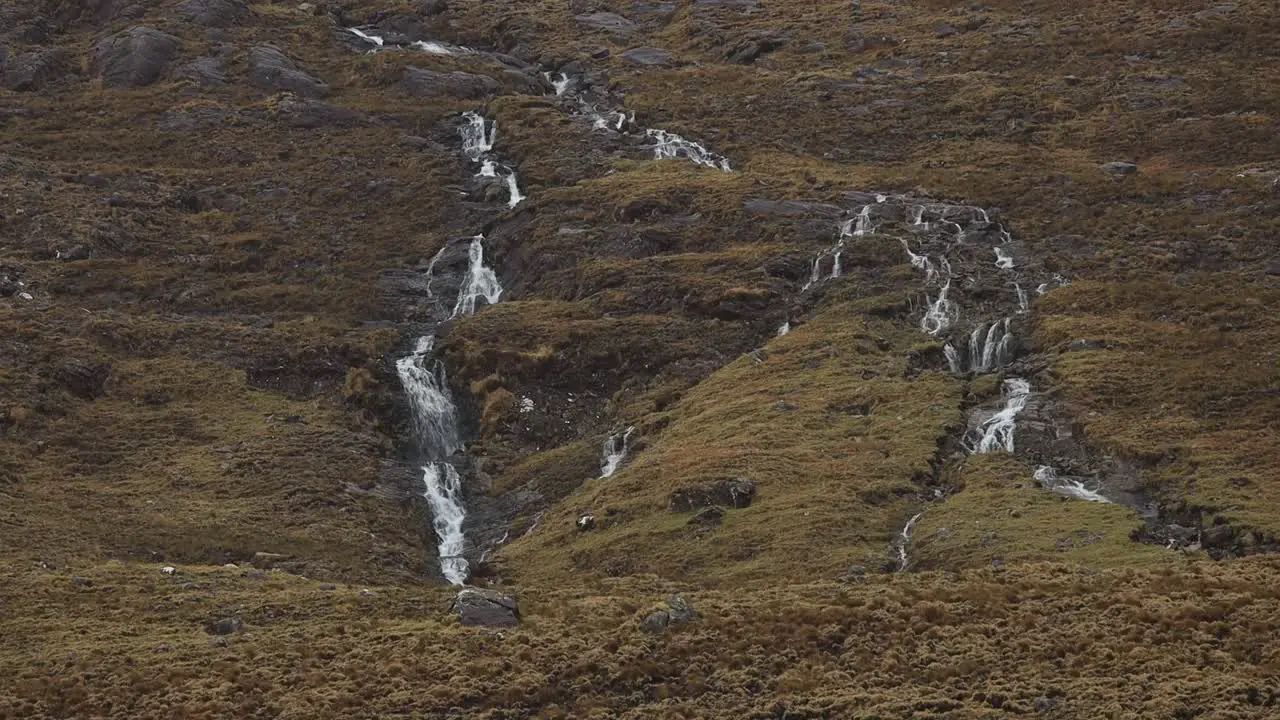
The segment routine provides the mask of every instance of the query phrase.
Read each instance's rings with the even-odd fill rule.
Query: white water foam
[[[410,44],[410,47],[427,53],[447,56],[454,55],[455,51],[449,47],[441,43],[433,41],[416,41]]]
[[[657,129],[647,129],[646,135],[655,140],[656,144],[653,148],[656,159],[668,159],[683,158],[697,164],[715,168],[725,172],[732,172],[728,159],[711,152],[701,145],[697,143],[686,139],[677,134]]]
[[[952,325],[958,317],[959,313],[958,308],[948,298],[952,280],[948,276],[936,299],[932,300],[928,309],[922,318],[920,325],[922,330],[930,335],[935,336],[944,331]]]
[[[488,121],[480,115],[472,111],[463,113],[463,117],[469,122],[460,129],[463,143],[463,151],[473,161],[481,161],[483,155],[491,151],[496,140],[496,124]]]
[[[570,87],[572,83],[571,79],[564,73],[559,73],[557,78],[550,71],[543,74],[548,83],[552,85],[556,96],[563,96]]]
[[[917,513],[909,519],[900,532],[899,542],[897,544],[897,551],[899,562],[899,571],[906,570],[909,561],[908,552],[908,547],[914,526],[923,513]]]
[[[508,208],[515,208],[525,197],[521,192],[518,186],[516,174],[514,170],[509,170],[504,179],[508,192]]]
[[[784,323],[777,329],[776,334],[777,337],[781,337],[787,335],[791,330],[791,325],[789,321],[784,321]]]
[[[1092,502],[1111,503],[1111,501],[1096,491],[1090,489],[1081,481],[1071,478],[1059,476],[1056,470],[1049,466],[1039,466],[1034,473],[1034,478],[1047,490],[1070,497]]]
[[[1014,259],[1004,248],[998,247],[993,247],[993,251],[996,257],[995,266],[1000,269],[1014,269]]]
[[[419,338],[410,354],[398,360],[396,364],[397,374],[408,396],[418,440],[424,454],[433,461],[446,458],[463,447],[459,436],[455,404],[452,399],[443,365],[430,357],[434,344],[434,336],[428,335]]]
[[[1014,450],[1014,438],[1016,427],[1016,418],[1024,408],[1031,391],[1029,383],[1025,380],[1017,378],[1011,378],[1003,382],[1005,405],[1001,410],[985,421],[976,430],[976,439],[970,443],[970,451],[975,454],[987,453],[1002,449],[1011,454]]]
[[[611,477],[617,470],[626,457],[629,447],[629,440],[635,429],[634,426],[630,426],[621,431],[610,434],[606,439],[602,448],[601,479]]]
[[[453,585],[465,584],[469,570],[468,563],[464,556],[465,544],[463,525],[466,515],[461,492],[461,479],[454,466],[445,462],[435,462],[423,466],[424,497],[431,511],[433,528],[438,538],[438,551],[443,576]]]
[[[478,235],[471,238],[469,249],[469,261],[468,274],[461,288],[451,317],[473,315],[480,306],[479,301],[483,298],[485,306],[497,303],[503,291],[495,272],[484,263],[483,235]]]

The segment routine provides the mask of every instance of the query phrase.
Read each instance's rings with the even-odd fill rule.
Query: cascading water
[[[1014,269],[1014,258],[1003,248],[994,246],[993,251],[996,257],[995,264],[997,268],[1004,269]]]
[[[978,325],[969,336],[967,357],[963,357],[952,344],[948,343],[943,350],[952,372],[958,374],[965,372],[982,373],[996,370],[1009,360],[1012,335],[1009,331],[1010,318],[1005,318],[986,326]]]
[[[1046,489],[1055,493],[1091,502],[1111,503],[1111,501],[1096,491],[1088,488],[1082,481],[1071,478],[1059,476],[1053,467],[1041,465],[1035,471],[1033,477],[1038,482]]]
[[[1018,378],[1011,378],[1003,382],[1005,404],[1003,408],[985,421],[974,431],[969,446],[970,451],[975,454],[987,453],[1002,449],[1011,454],[1014,450],[1014,439],[1017,417],[1024,408],[1031,391],[1028,381]]]
[[[610,434],[606,439],[602,448],[601,479],[611,477],[617,470],[626,457],[629,447],[630,438],[635,430],[634,426],[630,426],[621,431]]]
[[[422,451],[428,459],[437,460],[448,457],[463,447],[458,434],[456,409],[449,390],[443,365],[430,357],[434,344],[434,335],[420,337],[411,353],[396,362],[398,376],[407,393],[412,411],[418,442]]]
[[[931,301],[928,309],[921,320],[920,326],[922,330],[930,335],[935,336],[944,331],[952,325],[958,316],[958,308],[950,301],[948,296],[951,288],[951,278],[948,276],[939,292],[937,298]]]
[[[698,143],[688,140],[674,133],[658,129],[648,129],[645,134],[657,142],[653,148],[656,159],[667,159],[684,158],[697,164],[715,168],[725,172],[732,172],[731,166],[727,158],[711,152]]]
[[[455,317],[473,315],[480,306],[479,301],[483,298],[485,306],[498,303],[503,290],[495,272],[484,263],[483,235],[477,235],[471,239],[469,247],[469,264],[467,276],[464,280],[451,316]]]
[[[916,514],[909,519],[900,532],[899,540],[896,545],[899,564],[899,571],[905,571],[909,563],[908,548],[913,530],[916,523],[923,513],[916,513]]]
[[[563,96],[571,86],[572,82],[570,78],[565,73],[560,73],[556,77],[550,72],[545,72],[543,75],[547,82],[552,85],[556,96]]]
[[[484,155],[491,151],[496,140],[496,124],[489,121],[479,114],[472,111],[463,113],[463,117],[469,122],[460,129],[462,137],[464,153],[474,161],[480,162]]]
[[[469,566],[464,554],[465,544],[463,525],[466,515],[461,492],[461,479],[455,468],[447,462],[429,463],[423,467],[424,496],[431,511],[433,528],[439,538],[438,551],[442,573],[449,582],[455,585],[464,584],[468,576]]]

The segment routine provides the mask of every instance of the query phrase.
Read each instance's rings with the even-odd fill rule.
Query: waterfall
[[[465,538],[462,530],[465,514],[461,492],[461,479],[455,468],[447,462],[435,462],[423,466],[424,496],[431,510],[433,528],[439,539],[438,550],[442,573],[451,584],[463,585],[468,577],[469,565],[463,554],[465,549]]]
[[[478,308],[477,303],[482,297],[487,305],[498,303],[503,290],[493,270],[484,264],[483,234],[471,238],[469,249],[469,264],[467,276],[462,285],[451,317],[465,316],[474,314]]]
[[[610,434],[606,439],[602,448],[601,479],[611,477],[617,470],[625,458],[629,449],[629,440],[635,429],[633,425],[622,431]]]
[[[513,208],[517,205],[524,199],[524,195],[520,191],[517,182],[516,174],[514,170],[509,170],[505,176],[504,181],[507,187],[509,196],[508,203],[508,208]]]
[[[474,161],[480,161],[483,155],[491,151],[496,140],[496,124],[490,122],[480,115],[472,111],[468,111],[462,115],[469,122],[461,128],[464,153]]]
[[[781,337],[787,335],[791,330],[791,325],[789,321],[786,321],[777,329],[776,334],[777,337]]]
[[[998,247],[993,247],[993,251],[996,257],[995,266],[1000,269],[1010,269],[1014,268],[1014,259],[1004,248]]]
[[[369,52],[375,52],[384,46],[384,41],[382,37],[368,34],[358,28],[353,27],[346,30],[375,47]]]
[[[453,55],[454,53],[451,49],[440,43],[432,41],[416,41],[411,43],[410,47],[432,54],[443,55]]]
[[[544,72],[544,77],[553,87],[556,96],[562,96],[569,88],[571,84],[571,80],[565,73],[559,73],[558,78],[554,77],[551,72]]]
[[[653,148],[656,159],[667,159],[684,158],[697,164],[715,168],[725,172],[731,172],[730,162],[724,157],[711,152],[698,143],[688,140],[676,134],[657,129],[647,129],[646,135],[655,140],[656,144]]]
[[[1053,467],[1041,465],[1035,471],[1033,477],[1047,490],[1070,497],[1092,502],[1110,503],[1112,502],[1096,491],[1088,489],[1082,481],[1059,476]]]
[[[1014,282],[1014,285],[1019,308],[1018,313],[1025,313],[1029,311],[1029,306],[1030,304],[1028,295],[1019,283]]]
[[[409,399],[418,440],[422,451],[428,459],[435,460],[446,458],[463,447],[459,437],[456,408],[452,399],[443,365],[430,357],[434,344],[434,335],[420,337],[411,353],[396,362],[397,373]]]
[[[1010,318],[1004,318],[987,326],[979,325],[971,332],[968,342],[967,367],[955,347],[948,343],[944,350],[953,373],[967,371],[977,373],[991,372],[997,369],[1009,360],[1012,335],[1009,331]]]
[[[1001,410],[985,421],[974,431],[977,438],[970,443],[971,453],[978,454],[992,452],[1000,449],[1012,453],[1014,449],[1014,437],[1016,426],[1016,417],[1025,407],[1030,391],[1030,386],[1027,381],[1017,378],[1012,378],[1004,381],[1003,386],[1005,405]]]
[[[958,315],[958,310],[948,298],[952,280],[948,277],[935,300],[931,301],[930,306],[921,320],[920,325],[923,331],[931,335],[935,336],[950,327]]]
[[[899,563],[899,570],[902,571],[906,569],[909,561],[908,552],[908,547],[914,526],[923,513],[916,514],[909,519],[900,532],[899,542],[897,544],[897,551]]]

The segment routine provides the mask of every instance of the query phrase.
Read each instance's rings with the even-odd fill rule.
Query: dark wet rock
[[[174,7],[179,16],[188,21],[207,27],[224,28],[242,24],[251,16],[247,5],[239,0],[184,0]]]
[[[72,583],[77,586],[82,587],[91,587],[94,583],[90,578],[77,576],[72,578]]]
[[[105,383],[110,372],[110,365],[106,363],[76,358],[65,358],[53,368],[52,375],[54,380],[74,395],[83,399],[92,400],[102,395]]]
[[[754,499],[756,490],[755,483],[742,477],[732,480],[723,480],[708,486],[689,487],[676,490],[670,496],[670,508],[676,512],[688,512],[706,507],[717,506],[740,509],[750,506]]]
[[[440,72],[407,66],[403,77],[396,87],[402,93],[416,97],[452,97],[464,99],[478,99],[497,94],[500,89],[499,82],[488,76],[458,71]]]
[[[792,403],[780,400],[773,404],[773,409],[783,412],[792,412],[799,408]]]
[[[785,40],[779,37],[766,36],[742,42],[725,54],[729,62],[737,64],[752,64],[763,55],[774,51],[780,48],[785,44]]]
[[[221,60],[211,57],[200,57],[191,62],[179,67],[175,73],[175,77],[190,80],[203,87],[207,87],[225,84],[227,80],[225,68]]]
[[[249,55],[249,79],[252,85],[264,90],[277,91],[290,91],[306,97],[317,98],[328,94],[329,88],[326,83],[297,68],[293,62],[279,49],[271,45],[260,45],[251,49]]]
[[[641,3],[637,2],[632,5],[632,14],[636,17],[646,21],[652,21],[664,25],[670,22],[679,10],[679,4],[672,2],[663,2]]]
[[[175,37],[147,27],[133,27],[95,44],[91,57],[91,72],[96,76],[101,76],[104,87],[119,88],[134,88],[147,86],[159,80],[164,74],[170,61],[176,56],[181,46],[180,41]]]
[[[611,12],[597,12],[578,15],[574,18],[579,25],[594,29],[615,32],[627,32],[635,29],[635,24],[626,18]]]
[[[632,63],[645,66],[661,66],[673,64],[674,56],[669,51],[651,47],[639,47],[628,50],[622,54],[622,58]]]
[[[1135,163],[1119,161],[1115,161],[1106,163],[1100,166],[1102,170],[1113,175],[1128,175],[1138,172],[1138,167]]]
[[[8,90],[22,92],[37,91],[66,75],[70,68],[70,55],[65,49],[51,49],[22,54],[0,61],[0,86]]]
[[[1280,276],[1280,262],[1269,264],[1265,269],[1265,274],[1272,276]]]
[[[778,201],[763,199],[749,199],[743,202],[744,212],[749,215],[757,215],[787,217],[810,217],[837,218],[845,211],[841,207],[825,203],[801,201]]]
[[[212,635],[222,636],[240,633],[243,629],[243,621],[237,616],[222,618],[208,622],[205,626],[205,632]]]
[[[1238,10],[1238,5],[1231,3],[1224,3],[1220,4],[1216,4],[1196,13],[1195,16],[1198,19],[1207,19],[1215,17],[1223,17],[1234,13]]]
[[[504,70],[500,76],[500,84],[509,91],[520,94],[541,95],[545,94],[549,89],[538,77],[516,70]]]
[[[691,525],[705,525],[703,526],[717,525],[721,522],[725,514],[725,510],[717,506],[711,506],[699,510],[687,523]]]
[[[520,616],[517,604],[513,597],[488,589],[467,587],[459,591],[452,605],[452,610],[458,613],[462,626],[509,627],[518,625]]]
[[[693,7],[697,10],[706,10],[720,8],[725,8],[739,11],[745,13],[755,12],[759,10],[759,0],[694,0]]]
[[[935,36],[938,38],[945,38],[953,36],[959,33],[959,30],[951,25],[944,24],[936,27],[935,30]]]
[[[422,0],[418,5],[418,12],[422,15],[429,17],[439,15],[447,12],[448,8],[447,0]]]

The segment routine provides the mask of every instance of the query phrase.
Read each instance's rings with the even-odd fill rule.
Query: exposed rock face
[[[297,68],[293,62],[277,47],[270,45],[259,45],[250,50],[249,59],[250,66],[249,77],[251,84],[261,89],[275,91],[291,91],[306,97],[318,98],[328,94],[329,88],[327,84],[315,77]]]
[[[1137,164],[1129,162],[1116,161],[1106,163],[1101,166],[1102,170],[1113,175],[1120,176],[1137,173],[1138,169]]]
[[[397,87],[403,93],[417,97],[451,97],[463,99],[479,99],[499,93],[500,87],[499,82],[488,76],[458,71],[440,72],[413,67],[407,67],[403,77]]]
[[[0,85],[9,90],[23,92],[36,91],[46,86],[64,75],[68,72],[70,54],[63,49],[42,50],[15,56],[7,59],[3,59],[3,49],[0,47]]]
[[[181,47],[180,41],[175,37],[148,27],[134,27],[102,41],[94,46],[91,61],[91,70],[95,76],[101,76],[104,87],[121,88],[135,88],[149,85],[159,80]]]
[[[237,616],[232,616],[211,621],[205,625],[205,630],[208,634],[222,636],[240,633],[243,629],[243,622],[241,618]]]
[[[597,13],[582,14],[575,17],[576,21],[581,25],[589,28],[614,32],[625,32],[633,30],[635,26],[631,21],[617,14],[609,12],[595,12]]]
[[[734,508],[745,508],[751,504],[755,495],[755,483],[742,477],[734,480],[723,480],[710,486],[683,488],[672,493],[670,500],[672,510],[676,512],[687,512],[711,506],[718,506]]]
[[[492,590],[468,587],[459,591],[451,609],[458,613],[462,626],[509,627],[518,625],[520,616],[517,604],[513,597]]]
[[[110,371],[110,365],[90,360],[70,358],[62,361],[54,370],[53,378],[61,385],[73,394],[83,399],[95,399],[102,394],[105,383]]]
[[[674,55],[668,51],[651,47],[638,47],[627,51],[622,54],[623,59],[635,64],[645,66],[662,66],[674,64]]]
[[[185,0],[174,7],[179,16],[192,22],[208,27],[224,28],[244,23],[250,15],[249,7],[239,0]]]
[[[643,631],[655,634],[665,632],[669,627],[686,624],[695,620],[698,616],[692,605],[678,595],[674,595],[668,600],[667,608],[655,611],[646,616],[639,625]]]
[[[175,77],[187,79],[192,81],[201,86],[215,86],[227,83],[225,67],[221,61],[212,57],[201,57],[180,67],[175,73]]]

